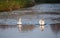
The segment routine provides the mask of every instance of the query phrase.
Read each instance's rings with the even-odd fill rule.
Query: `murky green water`
[[[9,13],[7,12],[0,13],[0,38],[60,38],[60,4],[40,4],[42,5],[37,5],[33,7],[29,8],[19,11],[14,11]],[[44,24],[41,25],[40,22],[40,20],[44,19],[42,20],[44,20]],[[18,22],[23,23],[19,25]],[[20,21],[18,20],[21,19]]]

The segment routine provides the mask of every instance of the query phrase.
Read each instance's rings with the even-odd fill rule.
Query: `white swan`
[[[45,24],[44,19],[40,19],[39,23],[40,25],[44,25]]]
[[[22,24],[21,19],[20,17],[19,20],[17,24],[20,24],[18,25]]]

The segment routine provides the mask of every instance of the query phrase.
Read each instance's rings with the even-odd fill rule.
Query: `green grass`
[[[15,10],[26,7],[33,6],[34,5],[34,1],[30,0],[7,0],[9,1],[5,0],[0,0],[0,11],[10,11]]]

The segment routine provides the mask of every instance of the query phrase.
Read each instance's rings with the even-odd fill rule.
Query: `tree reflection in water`
[[[60,23],[54,23],[56,24],[52,24],[50,25],[53,32],[55,33],[60,31]]]
[[[34,30],[35,27],[36,29],[36,26],[34,25],[0,25],[0,29],[5,30],[7,29],[8,31],[9,27],[11,29],[12,28],[16,28],[16,30],[18,26],[18,31],[21,32],[26,32]]]
[[[0,29],[7,29],[8,27],[8,25],[0,25]]]
[[[31,25],[18,25],[18,29],[21,33],[21,31],[24,32],[31,31],[37,26]]]
[[[60,23],[56,23],[54,24],[50,24],[52,30],[55,35],[56,33],[56,38],[57,38],[57,35],[60,31]]]
[[[0,29],[5,29],[12,28],[16,28],[16,25],[0,25]]]

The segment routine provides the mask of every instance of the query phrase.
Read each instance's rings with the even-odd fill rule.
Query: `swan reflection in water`
[[[40,19],[39,22],[41,31],[44,31],[44,27],[45,23],[44,19]]]
[[[21,33],[22,29],[22,25],[18,25],[18,29]]]

